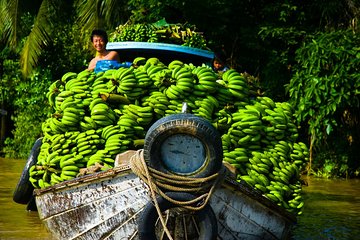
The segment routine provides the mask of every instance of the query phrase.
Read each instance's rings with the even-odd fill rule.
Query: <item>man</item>
[[[90,62],[88,68],[88,70],[94,70],[96,67],[96,65],[99,60],[112,60],[116,62],[117,63],[119,63],[120,59],[118,53],[115,51],[107,51],[106,49],[106,45],[108,41],[108,37],[106,32],[102,30],[98,29],[94,29],[96,30],[93,30],[91,36],[91,40],[92,44],[96,51],[96,55]]]

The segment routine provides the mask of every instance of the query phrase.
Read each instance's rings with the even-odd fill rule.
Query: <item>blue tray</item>
[[[180,60],[184,62],[197,64],[206,63],[206,64],[211,62],[215,54],[211,51],[204,50],[190,47],[173,44],[162,43],[136,42],[129,41],[127,42],[109,42],[107,45],[107,50],[114,50],[118,52],[120,56],[121,61],[132,61],[136,57],[157,57],[165,63],[169,62],[176,59]]]

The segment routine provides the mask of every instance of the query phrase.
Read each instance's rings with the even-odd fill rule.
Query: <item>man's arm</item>
[[[115,60],[119,62],[120,62],[120,58],[118,53],[116,52],[118,51],[110,51],[107,57],[108,60]]]
[[[88,70],[94,70],[96,65],[96,60],[94,57],[90,62],[88,68]]]

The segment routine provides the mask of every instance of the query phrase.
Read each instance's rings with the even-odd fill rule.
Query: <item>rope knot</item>
[[[218,172],[210,176],[202,178],[194,178],[172,174],[164,173],[148,166],[145,161],[143,155],[143,149],[139,149],[131,158],[129,164],[133,172],[149,187],[150,193],[150,197],[156,208],[161,222],[169,238],[170,234],[167,229],[160,209],[157,202],[156,193],[158,194],[168,201],[182,208],[193,211],[198,211],[204,208],[208,202],[217,185],[220,183],[224,174],[225,168],[223,168]],[[179,201],[166,195],[167,191],[176,192],[185,192],[192,193],[195,197],[194,199],[187,201]]]

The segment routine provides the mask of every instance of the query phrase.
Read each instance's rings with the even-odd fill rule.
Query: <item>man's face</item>
[[[99,52],[104,50],[106,46],[106,44],[102,36],[94,35],[93,38],[92,43],[95,49],[95,50]]]

